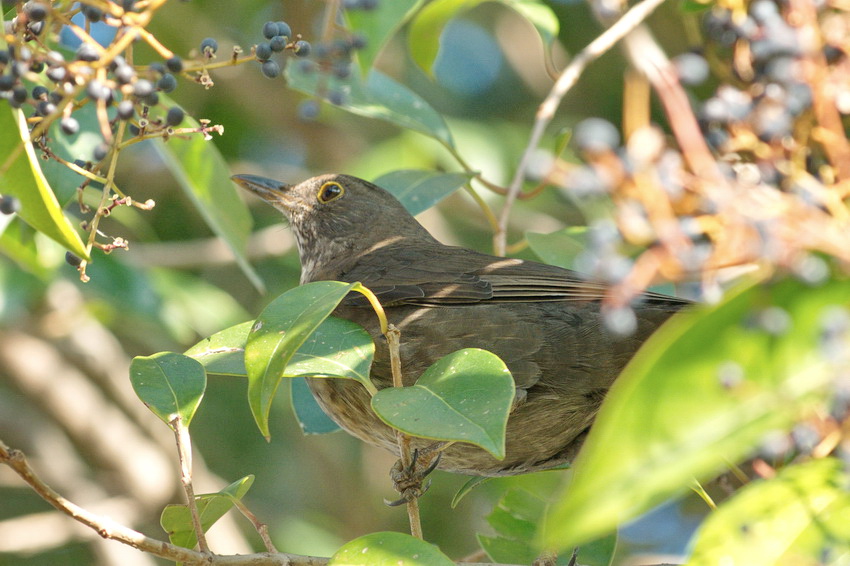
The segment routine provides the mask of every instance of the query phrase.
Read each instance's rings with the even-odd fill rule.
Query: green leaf
[[[50,148],[53,153],[71,163],[78,159],[84,162],[91,161],[95,147],[104,142],[97,116],[96,105],[90,103],[75,109],[73,115],[80,125],[80,131],[74,135],[66,135],[56,123],[50,128]],[[80,175],[65,165],[55,160],[51,159],[46,161],[41,161],[42,170],[51,187],[53,187],[60,205],[65,206],[77,196],[77,188],[84,178]],[[97,188],[103,188],[102,184],[95,182],[91,182],[88,187]],[[66,54],[73,58],[73,51]]]
[[[3,194],[11,195],[19,199],[22,205],[18,216],[35,229],[51,238],[81,258],[90,259],[83,242],[78,233],[63,213],[60,204],[42,172],[40,161],[32,144],[28,141],[29,133],[25,118],[21,110],[12,108],[3,103],[0,107],[0,154],[0,186]]]
[[[389,2],[381,2],[375,9],[367,11],[361,10],[347,10],[345,14],[351,30],[362,34],[366,39],[366,44],[364,48],[357,51],[357,57],[361,71],[364,76],[368,73],[381,50],[418,8],[423,0],[393,0]]]
[[[264,285],[245,256],[246,243],[252,227],[252,220],[246,205],[239,197],[231,181],[229,167],[215,145],[197,133],[183,137],[173,136],[165,143],[152,144],[172,173],[180,186],[193,202],[212,231],[226,242],[233,253],[241,270],[258,290],[264,290]],[[199,123],[187,114],[181,127],[199,128]],[[167,106],[177,106],[166,99]]]
[[[217,493],[197,495],[196,499],[202,530],[205,532],[234,506],[234,501],[241,500],[253,484],[254,476],[249,475],[231,484]],[[168,534],[171,543],[185,548],[194,548],[197,543],[197,537],[193,527],[191,513],[187,505],[183,504],[172,504],[166,506],[161,515],[160,522],[162,527]]]
[[[515,394],[513,378],[502,360],[492,353],[484,350],[469,348],[454,352],[442,358],[426,370],[413,386],[383,389],[372,397],[372,406],[378,416],[389,425],[410,435],[438,440],[468,442],[481,447],[500,459],[505,456],[505,433],[507,420]]]
[[[525,236],[533,252],[545,263],[573,270],[576,256],[587,247],[586,242],[586,227],[569,227],[558,231],[546,234],[531,232],[525,232]]]
[[[183,427],[188,427],[202,399],[206,385],[206,373],[202,365],[192,358],[172,352],[161,352],[148,357],[139,356],[133,359],[130,368],[130,377],[132,385],[137,395],[160,419],[169,425],[175,415],[179,415]]]
[[[287,365],[282,375],[286,377],[304,376],[322,378],[347,378],[359,381],[368,389],[373,386],[369,377],[371,366],[374,356],[374,344],[370,335],[358,324],[342,318],[329,317],[321,323],[304,343],[300,346]]]
[[[435,0],[425,6],[413,20],[408,33],[408,39],[412,58],[427,74],[432,75],[433,64],[439,51],[439,40],[445,26],[454,17],[479,5],[488,0]],[[536,0],[502,0],[502,4],[513,9],[534,26],[545,47],[557,38],[559,31],[559,22],[557,17],[548,5]]]
[[[849,478],[840,461],[835,458],[826,458],[786,467],[774,479],[757,481],[743,488],[708,517],[697,533],[689,566],[711,566],[724,563],[760,566],[844,563],[850,551],[850,496],[846,489]]]
[[[340,426],[329,417],[321,408],[310,390],[305,378],[301,377],[295,377],[289,380],[292,407],[299,425],[304,434],[326,434],[340,430]]]
[[[229,375],[247,377],[244,360],[245,346],[250,331],[255,321],[247,321],[218,332],[202,340],[184,352],[184,354],[193,358],[200,362],[209,374]]]
[[[393,532],[377,532],[360,537],[345,544],[329,559],[328,566],[454,566],[454,562],[438,550],[436,546],[422,540],[403,533]]]
[[[309,336],[327,318],[337,305],[355,285],[332,281],[319,281],[300,286],[286,292],[270,303],[257,319],[249,334],[245,350],[245,364],[249,380],[248,395],[250,408],[260,430],[268,438],[269,434],[268,419],[272,400],[289,361]]]
[[[46,278],[50,271],[40,260],[38,248],[34,237],[36,233],[34,229],[17,217],[11,217],[0,235],[0,250],[15,261],[20,267],[41,278]],[[0,218],[1,226],[5,219]]]
[[[338,87],[346,94],[346,101],[340,108],[357,115],[384,120],[404,128],[419,132],[436,139],[449,147],[453,146],[452,136],[441,114],[435,110],[423,99],[412,91],[376,69],[372,69],[368,74],[365,82],[355,74],[343,81],[339,81]],[[287,65],[285,72],[290,87],[319,98],[327,98],[327,86],[317,72],[303,72],[298,65]]]
[[[411,215],[416,215],[435,205],[441,200],[463,186],[472,178],[473,174],[467,173],[436,173],[432,171],[410,170],[398,170],[383,175],[375,180],[374,183],[386,189],[398,198]]]
[[[704,480],[751,453],[770,431],[785,430],[823,401],[837,370],[823,353],[827,319],[850,306],[850,284],[836,280],[815,287],[790,279],[774,283],[761,283],[731,294],[718,308],[697,308],[676,318],[653,335],[613,385],[574,467],[574,474],[562,498],[547,519],[546,548],[567,549],[612,531],[618,524],[632,518],[686,489],[691,479]],[[850,347],[845,335],[837,348]]]

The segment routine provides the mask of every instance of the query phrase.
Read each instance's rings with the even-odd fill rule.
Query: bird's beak
[[[284,196],[291,185],[263,177],[254,175],[235,175],[230,178],[241,187],[257,195],[274,206],[284,203]]]

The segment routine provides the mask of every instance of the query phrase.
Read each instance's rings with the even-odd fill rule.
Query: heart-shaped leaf
[[[333,281],[318,281],[297,287],[283,294],[270,303],[256,320],[249,334],[245,349],[245,365],[249,380],[248,395],[250,408],[257,424],[264,436],[269,437],[268,418],[272,400],[286,368],[294,354],[336,307],[349,291],[357,285]]]
[[[165,423],[170,424],[173,418],[179,414],[182,427],[188,427],[202,399],[206,385],[206,373],[203,366],[197,361],[189,357],[171,352],[161,352],[148,357],[139,356],[133,359],[130,368],[130,379],[135,392],[145,405]]]
[[[250,475],[234,482],[217,493],[196,495],[196,501],[202,529],[205,532],[226,513],[233,507],[235,500],[241,500],[253,484],[254,476]],[[194,548],[197,543],[197,537],[195,533],[189,508],[183,504],[170,504],[165,507],[161,515],[160,522],[163,529],[168,533],[171,543],[186,548]]]
[[[492,353],[485,350],[470,348],[454,352],[442,358],[426,370],[413,386],[383,389],[372,397],[372,406],[378,416],[389,425],[410,435],[438,440],[467,442],[477,445],[499,458],[504,458],[506,424],[515,394],[513,378],[502,360]]]

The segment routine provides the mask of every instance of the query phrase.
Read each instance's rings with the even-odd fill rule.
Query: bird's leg
[[[405,466],[402,460],[398,460],[391,469],[390,476],[396,489],[401,496],[398,500],[384,502],[390,506],[397,506],[420,497],[429,489],[431,482],[427,477],[438,466],[442,453],[443,443],[438,443],[422,449],[414,449],[410,464]]]

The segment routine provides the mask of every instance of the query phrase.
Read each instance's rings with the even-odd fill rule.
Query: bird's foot
[[[400,459],[395,463],[390,472],[390,476],[396,489],[402,497],[393,501],[384,500],[388,506],[399,506],[422,496],[429,488],[432,481],[426,477],[438,467],[442,453],[436,446],[421,450],[417,449],[413,451],[410,465],[405,466]]]

